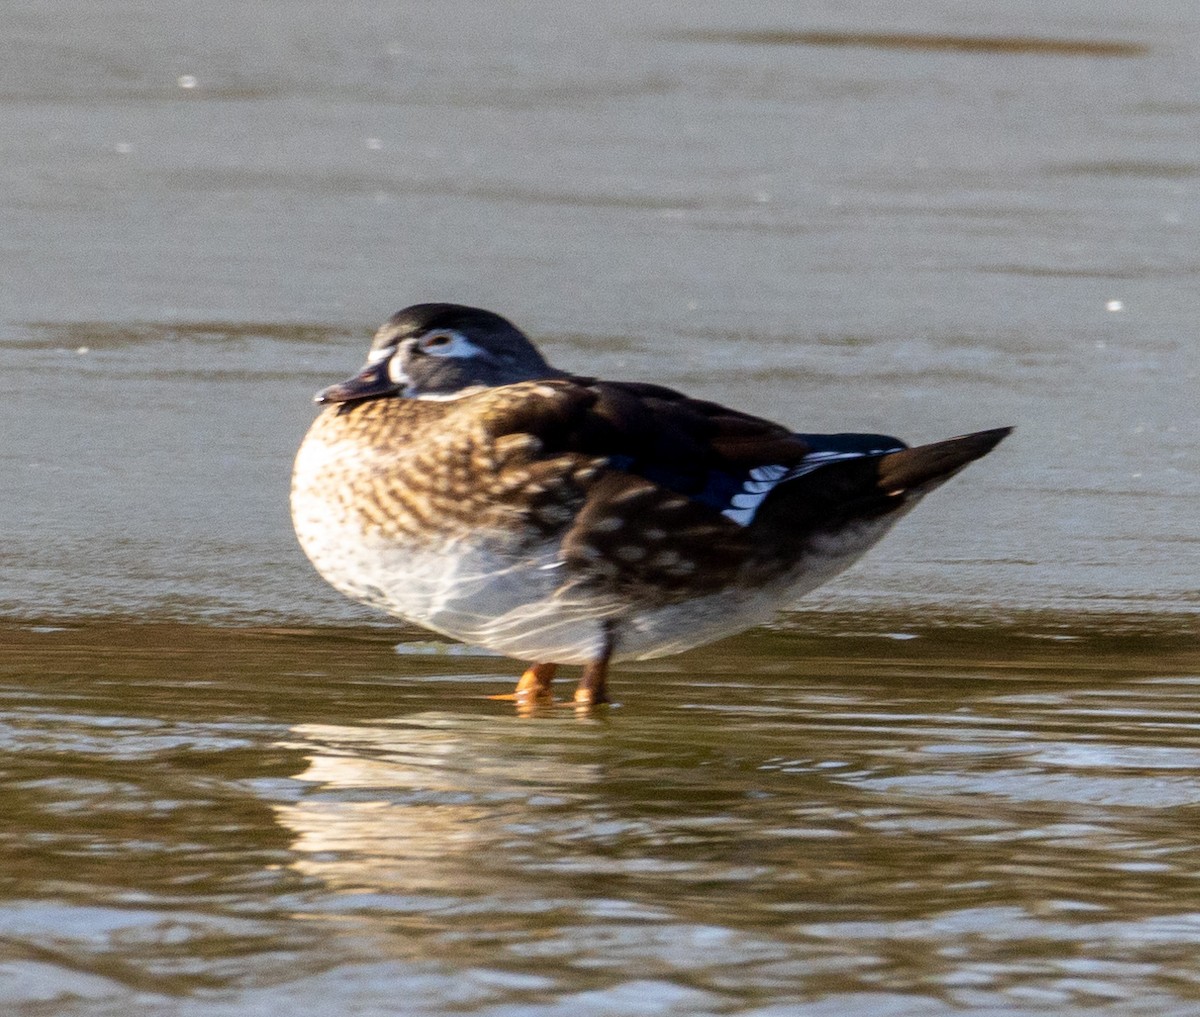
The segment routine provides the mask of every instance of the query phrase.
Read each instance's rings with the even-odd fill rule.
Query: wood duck
[[[995,447],[1012,429],[997,428],[910,448],[896,438],[874,434],[807,434],[654,384],[597,380],[554,369],[515,325],[489,310],[427,302],[397,312],[378,330],[361,372],[316,394],[323,408],[298,450],[292,486],[292,514],[299,542],[321,575],[345,595],[460,641],[531,662],[512,697],[525,703],[548,699],[557,664],[584,665],[574,701],[585,706],[605,702],[608,664],[675,653],[755,626],[852,564],[928,492]]]

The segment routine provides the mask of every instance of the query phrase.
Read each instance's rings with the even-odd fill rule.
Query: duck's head
[[[356,376],[322,390],[315,397],[318,403],[341,403],[388,396],[439,399],[456,398],[475,388],[488,387],[557,376],[529,339],[505,318],[486,310],[448,303],[425,303],[410,306],[392,315],[376,332],[364,367]]]

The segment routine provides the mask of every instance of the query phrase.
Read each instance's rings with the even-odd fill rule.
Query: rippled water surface
[[[374,630],[289,630],[111,623],[5,627],[0,692],[5,697],[0,998],[67,1014],[425,1013],[536,1014],[935,1014],[969,1007],[1188,1014],[1200,1007],[1197,811],[1200,800],[1200,658],[1194,629],[1115,619],[1092,629],[1034,617],[987,625],[830,615],[661,663],[619,671],[616,707],[587,717],[564,705],[525,719],[484,696],[509,684],[508,662],[433,653]]]
[[[683,1015],[1200,1014],[1198,599],[1200,595],[1199,9],[1189,0],[1120,5],[940,0],[725,4],[227,3],[49,0],[6,12],[0,40],[0,789],[0,1013],[47,1015]],[[440,645],[336,597],[302,560],[286,517],[289,462],[312,416],[311,392],[357,369],[373,325],[404,304],[434,298],[494,307],[527,328],[557,364],[589,374],[655,380],[814,431],[879,430],[916,441],[1013,423],[1016,435],[933,496],[862,562],[769,630],[615,675],[618,706],[585,717],[559,707],[525,719],[484,696],[510,686],[517,664]]]

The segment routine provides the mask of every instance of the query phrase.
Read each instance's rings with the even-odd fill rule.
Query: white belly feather
[[[892,519],[861,528],[865,531],[828,539],[783,580],[765,587],[737,587],[678,603],[632,606],[627,600],[573,583],[552,550],[517,562],[483,543],[463,540],[409,552],[365,535],[356,527],[320,525],[298,529],[305,550],[322,576],[342,593],[447,636],[523,660],[582,665],[601,653],[606,620],[618,623],[615,659],[644,659],[676,653],[769,621],[775,613],[850,565],[889,528]]]

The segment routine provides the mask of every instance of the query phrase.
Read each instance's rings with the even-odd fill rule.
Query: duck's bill
[[[403,385],[390,378],[387,359],[374,363],[370,362],[356,375],[346,380],[323,389],[315,395],[314,399],[318,404],[341,403],[393,395],[399,392]]]

